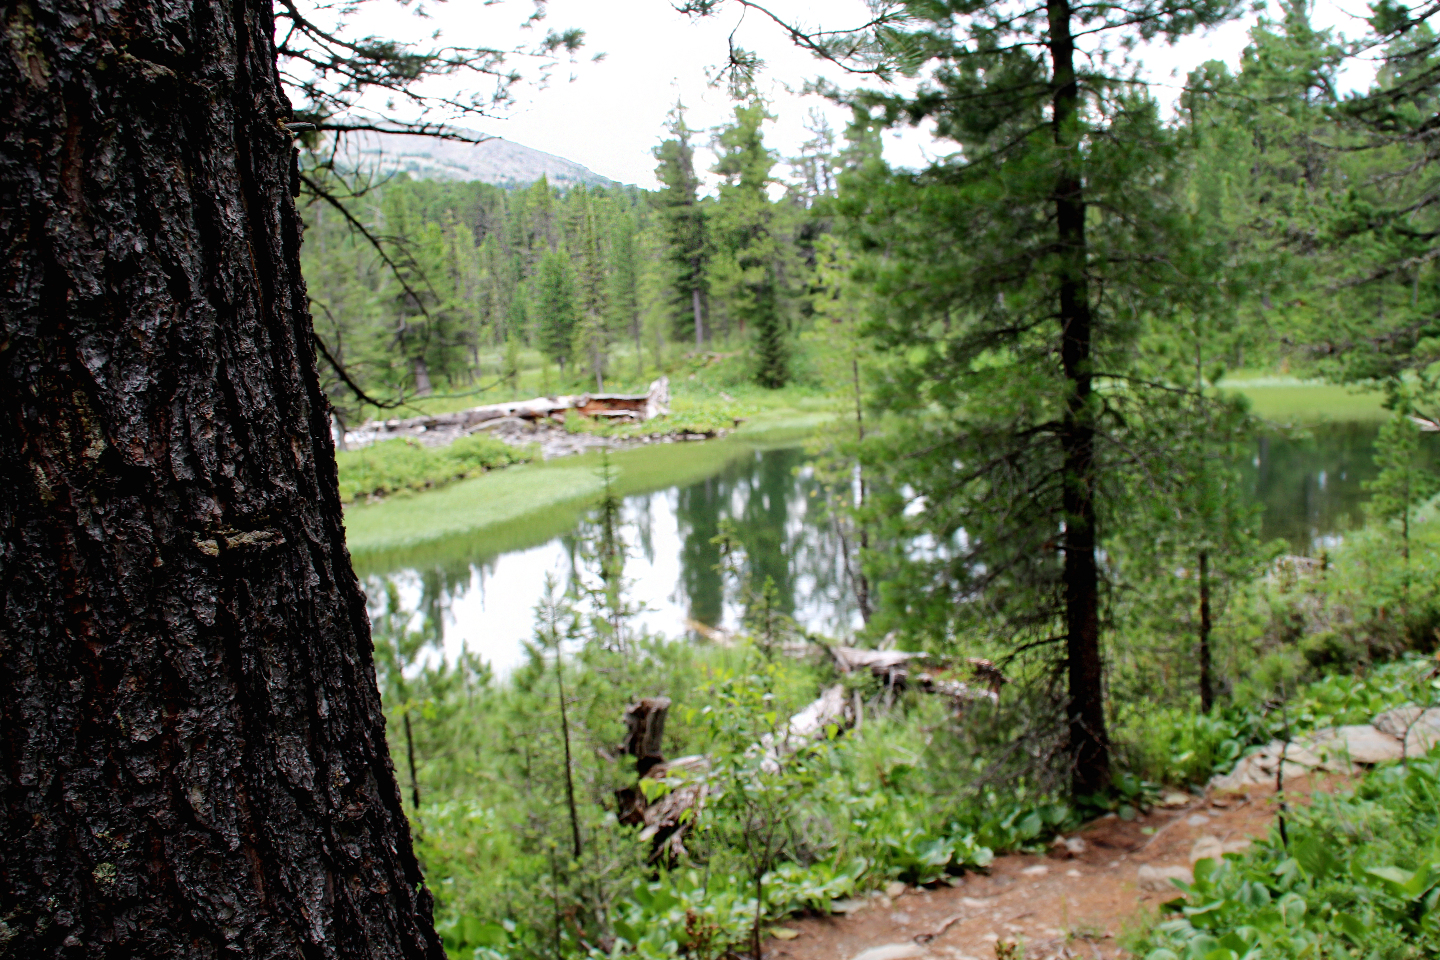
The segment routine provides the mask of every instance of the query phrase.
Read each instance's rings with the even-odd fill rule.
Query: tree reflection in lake
[[[623,573],[631,601],[644,607],[634,626],[674,638],[686,634],[688,620],[732,630],[743,617],[737,583],[718,574],[719,550],[714,541],[723,518],[731,522],[743,543],[747,574],[754,585],[772,577],[780,610],[804,628],[830,636],[848,636],[861,622],[844,578],[840,541],[821,509],[823,494],[800,449],[746,450],[704,481],[622,499],[619,525],[627,556]],[[484,532],[445,554],[366,577],[370,596],[383,605],[387,579],[395,583],[405,609],[414,611],[418,622],[438,624],[443,655],[453,659],[464,647],[479,655],[503,675],[524,659],[522,643],[532,635],[533,612],[548,573],[567,584],[577,575],[597,581],[594,551],[580,548],[597,530],[593,515],[568,532],[517,550],[513,534],[500,546],[488,546]],[[1296,553],[1316,553],[1332,544],[1335,537],[1363,522],[1364,481],[1374,476],[1371,454],[1377,427],[1366,422],[1320,425],[1297,437],[1270,436],[1258,440],[1253,459],[1243,466],[1263,511],[1263,537],[1285,539]]]
[[[823,499],[801,449],[755,450],[729,463],[716,475],[687,486],[623,498],[619,531],[626,550],[623,574],[631,601],[644,608],[634,621],[636,627],[672,637],[687,633],[687,621],[733,630],[743,615],[738,586],[719,575],[719,549],[713,542],[723,518],[731,521],[745,547],[746,574],[757,584],[769,576],[776,584],[779,609],[804,628],[829,635],[849,635],[860,621],[844,583],[839,541],[817,505]],[[534,606],[541,596],[546,574],[554,574],[561,583],[573,583],[577,576],[591,585],[600,579],[595,552],[583,546],[599,532],[598,516],[591,515],[568,533],[527,549],[486,556],[482,553],[366,577],[370,597],[384,598],[387,580],[394,583],[406,607],[442,627],[444,657],[453,657],[466,648],[491,663],[500,675],[524,661],[523,642],[531,637]]]

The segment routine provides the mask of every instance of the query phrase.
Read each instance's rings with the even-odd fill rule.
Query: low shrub
[[[1137,939],[1132,951],[1149,960],[1280,960],[1287,958],[1364,957],[1368,960],[1403,960],[1440,955],[1440,759],[1418,759],[1373,770],[1354,790],[1331,796],[1316,794],[1312,807],[1293,809],[1287,817],[1287,843],[1277,830],[1247,853],[1196,863],[1193,884],[1180,887],[1186,895],[1166,904],[1167,917]]]
[[[416,491],[477,475],[494,468],[528,461],[532,457],[529,453],[492,437],[477,434],[463,437],[444,447],[427,447],[411,439],[388,440],[355,451],[341,451],[336,455],[342,501],[349,502],[368,497],[380,497],[407,490]]]

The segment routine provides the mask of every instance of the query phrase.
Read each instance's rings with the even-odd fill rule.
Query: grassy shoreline
[[[454,554],[457,541],[484,529],[495,533],[514,550],[567,531],[601,493],[601,455],[591,454],[544,463],[531,462],[518,450],[506,465],[501,455],[455,467],[439,450],[433,453],[436,469],[389,482],[383,502],[354,502],[364,484],[348,477],[344,459],[341,466],[342,490],[351,490],[346,515],[347,538],[358,568],[381,569],[424,554]],[[735,389],[735,397],[702,381],[692,381],[677,390],[675,429],[700,420],[742,418],[744,424],[726,439],[697,443],[647,445],[611,452],[618,492],[625,496],[697,481],[723,468],[725,463],[761,444],[793,445],[804,441],[819,426],[836,415],[838,400],[800,387],[771,391]],[[1223,382],[1221,388],[1248,396],[1256,415],[1271,423],[1289,425],[1345,420],[1374,422],[1386,417],[1379,395],[1301,378],[1257,375]],[[341,456],[361,460],[364,450]],[[596,430],[624,434],[624,427]]]
[[[453,543],[483,530],[497,532],[517,549],[569,530],[602,493],[602,455],[593,453],[546,462],[533,462],[491,472],[420,493],[401,493],[377,503],[356,503],[346,509],[347,542],[358,570],[384,569],[402,561],[414,561],[416,554],[453,553]],[[730,436],[713,441],[646,445],[609,453],[615,491],[623,496],[696,482],[714,474],[732,460],[761,448],[799,444],[831,415],[822,411],[774,411],[756,418]]]

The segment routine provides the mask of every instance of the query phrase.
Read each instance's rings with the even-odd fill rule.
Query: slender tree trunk
[[[427,364],[423,357],[417,357],[413,362],[413,370],[416,383],[416,395],[422,397],[429,396],[433,391]]]
[[[556,673],[564,752],[566,797],[572,832],[573,854],[577,861],[582,855],[582,846],[573,781],[573,767],[568,726],[568,715],[563,684],[563,662],[560,641],[556,640]]]
[[[703,349],[703,322],[701,308],[701,295],[698,286],[692,289],[692,309],[694,321],[695,342],[697,351]]]
[[[1199,644],[1200,688],[1201,707],[1203,713],[1210,713],[1214,704],[1214,698],[1210,638],[1212,626],[1211,619],[1208,571],[1208,552],[1200,551],[1198,559],[1199,585]]]
[[[1062,167],[1054,188],[1061,274],[1058,294],[1062,369],[1069,388],[1059,439],[1063,450],[1065,538],[1064,573],[1069,693],[1068,713],[1073,789],[1076,794],[1094,794],[1109,788],[1109,748],[1104,716],[1103,667],[1099,633],[1099,580],[1096,556],[1097,524],[1091,353],[1092,323],[1087,277],[1086,206],[1079,154],[1079,92],[1073,63],[1072,12],[1068,0],[1049,0],[1048,12],[1052,66],[1054,137]]]
[[[276,68],[273,15],[268,0],[164,4],[148,0],[3,0],[9,47],[0,61],[5,117],[0,150],[0,508],[0,954],[28,958],[443,958],[387,748],[364,598],[346,552],[327,402],[316,374],[305,286],[300,276],[295,154]]]
[[[857,556],[856,567],[856,582],[857,602],[864,624],[869,625],[872,614],[869,582]],[[863,444],[865,437],[862,396],[858,366],[858,357],[852,356],[852,382],[854,394],[857,435],[857,440]],[[862,464],[857,460],[856,468],[857,474],[858,497],[857,508],[863,509],[867,499],[867,488]],[[868,528],[862,522],[857,524],[861,554],[869,548]]]
[[[761,935],[761,930],[763,918],[763,879],[764,873],[763,869],[756,872],[754,878],[756,898],[756,903],[752,926],[752,954],[753,960],[762,960]]]
[[[642,329],[639,315],[637,311],[632,320],[632,328],[634,344],[636,349],[637,377],[637,381],[643,381],[644,377],[644,366],[642,344]]]

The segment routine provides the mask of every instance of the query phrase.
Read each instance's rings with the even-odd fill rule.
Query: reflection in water
[[[719,551],[713,541],[722,519],[731,520],[746,551],[746,572],[756,584],[771,576],[778,590],[780,608],[807,629],[830,635],[846,635],[859,625],[859,616],[846,589],[838,539],[817,506],[824,499],[801,450],[764,450],[730,463],[719,473],[693,485],[624,498],[621,509],[628,599],[644,608],[635,625],[672,638],[687,633],[687,620],[733,629],[743,615],[737,585],[718,575]],[[531,548],[473,561],[406,569],[365,579],[371,598],[384,598],[384,579],[394,581],[405,608],[439,626],[443,656],[453,659],[463,648],[479,655],[502,676],[525,660],[524,642],[532,637],[534,609],[550,576],[564,586],[578,576],[593,584],[599,574],[579,546],[596,531],[592,519],[568,534]]]
[[[1316,425],[1298,437],[1260,436],[1252,461],[1241,466],[1262,509],[1261,539],[1284,539],[1293,552],[1310,556],[1333,546],[1345,532],[1364,524],[1365,483],[1377,474],[1371,458],[1379,424],[1350,422]]]
[[[635,625],[673,638],[687,633],[686,620],[734,629],[741,617],[736,584],[718,575],[719,549],[713,542],[723,517],[734,524],[745,547],[749,574],[756,585],[771,577],[777,588],[780,608],[809,631],[845,637],[861,623],[844,580],[839,541],[818,506],[824,499],[800,449],[759,451],[729,462],[720,472],[695,484],[624,498],[622,512],[627,558],[624,574],[632,601],[645,607]],[[524,660],[523,642],[532,636],[534,607],[543,593],[547,575],[566,585],[578,574],[593,583],[598,577],[578,547],[595,531],[591,520],[568,533],[527,549],[488,554],[481,533],[463,558],[385,574],[396,582],[405,608],[438,627],[445,657],[452,658],[464,647],[481,656],[502,676]],[[1300,438],[1270,436],[1259,440],[1252,460],[1241,465],[1263,510],[1262,537],[1286,539],[1295,552],[1312,554],[1331,546],[1339,534],[1363,524],[1364,482],[1375,475],[1371,457],[1377,425],[1342,423],[1317,426]],[[372,598],[384,598],[383,577],[371,576],[365,582]]]

